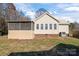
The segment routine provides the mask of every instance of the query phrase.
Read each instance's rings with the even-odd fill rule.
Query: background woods
[[[28,17],[25,17],[22,11],[17,11],[15,6],[13,5],[15,4],[9,3],[0,3],[0,35],[3,35],[8,34],[8,30],[7,21],[18,20],[23,20],[30,19],[30,17],[26,16]]]

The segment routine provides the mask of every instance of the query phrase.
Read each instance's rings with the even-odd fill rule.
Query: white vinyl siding
[[[69,26],[67,25],[59,25],[59,34],[61,32],[65,32],[67,35],[69,32]]]
[[[34,33],[37,34],[58,34],[58,27],[57,25],[57,30],[54,30],[54,24],[57,24],[58,26],[58,22],[54,19],[47,15],[44,15],[44,16],[33,22],[35,22],[35,28]],[[39,30],[36,28],[37,24],[39,24]],[[41,24],[43,24],[43,31],[41,28]],[[47,24],[47,25],[46,26],[46,24]],[[53,25],[50,25],[51,24]]]

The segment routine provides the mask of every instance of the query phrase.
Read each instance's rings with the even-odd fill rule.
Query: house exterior
[[[8,30],[8,38],[11,39],[30,39],[38,38],[42,37],[40,38],[45,37],[50,37],[48,38],[52,37],[51,38],[54,36],[59,36],[60,33],[63,32],[67,34],[69,34],[69,23],[68,23],[65,21],[59,20],[52,16],[48,13],[45,13],[35,19],[34,21],[22,21],[24,20],[20,21],[15,22],[17,21],[15,21],[13,22],[14,21],[8,22],[8,27],[10,27]],[[25,28],[29,28],[27,27],[31,28],[27,30],[27,29],[20,28],[22,29],[18,30],[20,29],[15,30],[13,27],[13,29],[9,29],[12,28],[9,26],[13,23],[11,22],[15,23],[17,24],[19,25],[16,25],[17,26],[21,26]],[[17,23],[20,23],[19,22],[24,24],[24,23],[27,25],[22,26],[22,24],[19,24]],[[27,26],[28,23],[29,23],[31,24]],[[13,25],[12,24],[12,26],[13,26]],[[16,27],[16,28],[17,28],[18,27]]]
[[[59,36],[59,33],[64,32],[67,34],[69,34],[69,23],[68,23],[65,21],[56,19],[56,18],[52,16],[48,13],[45,13],[43,14],[34,21],[35,29],[34,27],[35,31],[34,29],[34,33],[37,37],[46,36],[53,36],[51,37],[55,36]]]

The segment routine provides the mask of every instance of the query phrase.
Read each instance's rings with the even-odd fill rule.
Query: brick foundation
[[[56,37],[60,35],[57,34],[35,34],[35,38],[33,39],[46,39]]]

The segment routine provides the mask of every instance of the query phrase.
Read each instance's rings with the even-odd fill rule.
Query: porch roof
[[[6,21],[9,23],[20,23],[18,22],[22,23],[20,22],[26,22],[26,23],[30,22],[34,22],[33,21],[21,20],[12,20],[10,21]]]

